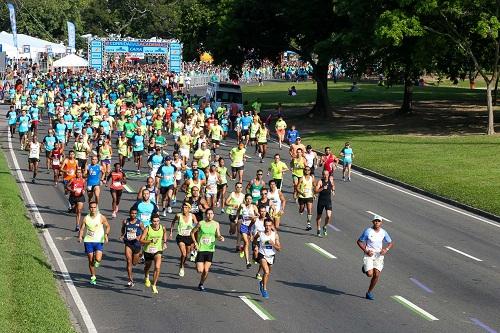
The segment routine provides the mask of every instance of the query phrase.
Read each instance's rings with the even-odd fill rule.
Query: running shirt
[[[344,148],[343,147],[342,152],[344,155],[343,157],[344,163],[352,163],[352,158],[353,152],[352,148],[348,147],[350,148]]]
[[[122,156],[127,156],[128,154],[128,146],[127,144],[128,140],[126,138],[122,140],[121,138],[118,138],[118,145],[117,143],[118,149],[118,154]]]
[[[226,213],[229,215],[236,215],[237,211],[244,201],[244,196],[246,196],[242,193],[238,193],[240,194],[238,196],[236,192],[232,192],[230,195],[229,204],[226,208]]]
[[[240,150],[239,147],[234,147],[230,152],[230,156],[232,161],[231,166],[234,167],[239,167],[243,166],[244,162],[244,156],[246,152],[246,149],[244,148]]]
[[[142,135],[135,134],[132,138],[133,151],[138,152],[143,151],[144,149],[144,136]]]
[[[322,188],[318,196],[318,202],[331,202],[331,194],[333,187],[333,182],[329,179],[326,181],[323,179],[321,179],[322,184]]]
[[[215,252],[215,239],[217,228],[217,224],[215,221],[207,222],[203,220],[199,222],[198,243],[199,244],[198,249],[199,252]]]
[[[366,249],[374,252],[379,254],[383,246],[383,242],[390,243],[392,242],[392,240],[388,233],[384,229],[380,228],[378,232],[371,227],[365,229],[361,236],[359,237],[359,241],[366,243]]]
[[[159,226],[158,230],[153,229],[152,225],[148,225],[147,228],[147,234],[145,238],[145,240],[152,240],[152,242],[145,245],[144,248],[144,252],[152,254],[155,254],[159,252],[163,251],[163,241],[164,229],[162,225],[159,225]]]
[[[274,209],[275,214],[276,213],[280,212],[282,203],[281,204],[280,194],[279,190],[277,190],[274,192],[273,193],[270,189],[268,192],[268,197],[271,201],[271,203]]]
[[[254,216],[254,208],[253,204],[248,206],[244,205],[241,206],[240,213],[243,225],[250,226],[252,219]]]
[[[88,144],[84,142],[75,142],[74,146],[73,146],[75,153],[75,158],[83,160],[86,160],[87,158],[87,152],[89,148],[90,148]]]
[[[97,164],[95,165],[89,165],[87,169],[88,169],[87,178],[87,185],[88,187],[100,185],[101,173],[101,166]]]
[[[225,167],[219,167],[221,166],[217,167],[217,170],[219,174],[220,178],[220,185],[224,185],[227,184],[227,168]]]
[[[107,147],[102,146],[100,150],[100,157],[101,161],[104,160],[111,160],[111,150],[109,146]]]
[[[108,176],[108,180],[111,179],[111,182],[110,189],[114,190],[119,191],[123,190],[123,184],[122,182],[125,178],[125,176],[123,172],[121,171],[115,172],[117,171],[114,171]]]
[[[299,193],[299,198],[312,198],[313,196],[313,182],[314,178],[311,176],[307,177],[303,177],[299,187],[298,189]]]
[[[29,147],[29,158],[32,159],[39,159],[40,157],[40,144],[41,143],[37,142],[36,143],[30,142]]]
[[[100,213],[96,213],[96,214],[93,218],[89,215],[85,216],[84,221],[86,228],[86,233],[84,239],[84,243],[92,242],[93,243],[104,243],[105,234],[104,227],[102,223]]]
[[[262,143],[267,143],[268,129],[264,127],[261,127],[258,132],[257,135],[257,139],[258,143],[264,144]]]
[[[133,208],[137,210],[138,215],[138,219],[145,227],[150,226],[151,222],[151,218],[152,214],[157,213],[158,209],[156,205],[152,202],[151,201],[151,197],[150,196],[150,200],[146,202],[142,201],[139,201],[134,204]]]
[[[276,235],[275,231],[271,231],[269,235],[268,235],[264,232],[259,232],[259,250],[258,248],[259,253],[263,255],[265,260],[270,264],[273,264],[274,260],[275,252],[273,245],[270,243],[276,241]]]
[[[178,222],[177,229],[178,235],[183,236],[190,236],[191,230],[194,228],[192,215],[190,212],[189,217],[186,218],[182,213],[177,213],[178,218]]]
[[[156,174],[157,177],[160,177],[160,187],[168,187],[174,184],[175,178],[175,170],[176,170],[175,166],[171,165],[164,165],[159,168],[157,173]]]
[[[285,163],[281,161],[278,161],[277,163],[273,161],[270,165],[271,177],[273,179],[283,179],[283,170],[287,170],[287,167]]]
[[[253,204],[256,204],[261,197],[261,190],[264,186],[264,183],[262,182],[259,184],[257,184],[255,180],[253,180],[250,186],[249,191],[252,197],[252,200]]]
[[[305,152],[304,155],[305,160],[306,158],[306,164],[309,168],[313,168],[314,166],[314,160],[316,156],[316,154],[312,151],[309,153]]]
[[[63,171],[65,172],[64,179],[66,181],[68,181],[74,178],[76,175],[77,166],[78,166],[77,162],[75,159],[71,160],[72,159],[67,159],[66,161],[65,168]]]
[[[140,223],[137,219],[133,224],[130,220],[131,219],[127,219],[124,226],[125,230],[124,239],[124,243],[136,243],[142,234],[142,231]]]
[[[292,161],[292,173],[295,177],[299,177],[299,178],[303,177],[303,170],[305,166],[305,159],[303,158],[294,158]]]
[[[29,125],[31,121],[31,117],[28,115],[24,116],[20,116],[19,119],[19,125],[18,130],[20,133],[24,133],[28,131],[29,129]]]
[[[213,196],[217,194],[217,187],[218,177],[217,173],[213,174],[210,172],[209,171],[207,175],[206,190],[207,194],[211,195]]]

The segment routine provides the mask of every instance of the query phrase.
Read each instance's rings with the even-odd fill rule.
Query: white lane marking
[[[341,230],[336,227],[332,224],[328,224],[328,228],[329,227],[336,231],[340,232]]]
[[[399,301],[421,315],[432,321],[436,321],[439,320],[439,319],[428,312],[419,307],[401,296],[396,295],[392,297]]]
[[[378,180],[374,178],[353,170],[352,172],[362,177],[392,189],[406,194],[441,207],[455,212],[463,215],[477,220],[499,228],[500,228],[500,223],[492,222],[486,219],[464,211],[459,210],[437,201],[405,190],[401,189],[397,187]]]
[[[323,249],[317,245],[313,243],[306,243],[308,246],[319,252],[327,257],[331,259],[338,259],[334,255]]]
[[[455,252],[472,259],[479,262],[480,262],[484,261],[480,259],[468,254],[464,252],[449,246],[443,246],[446,248],[450,250]]]
[[[365,211],[371,215],[377,215],[381,217],[382,217],[383,220],[388,222],[392,222],[392,220],[390,220],[379,214],[373,212],[369,210]]]
[[[271,320],[271,318],[266,314],[258,307],[245,296],[239,296],[239,298],[255,312],[261,319],[266,320]]]
[[[49,247],[54,257],[59,268],[60,273],[81,315],[88,332],[91,333],[97,333],[97,330],[90,316],[86,307],[77,290],[61,255],[56,246],[48,230],[42,230],[43,236]],[[45,224],[36,204],[33,199],[20,168],[12,146],[11,136],[8,133],[8,145],[16,173],[28,203],[27,207],[32,214],[38,225],[44,226]]]

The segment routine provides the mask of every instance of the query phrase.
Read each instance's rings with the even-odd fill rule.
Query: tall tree
[[[474,64],[474,68],[486,83],[486,108],[488,116],[487,134],[491,135],[495,133],[494,123],[494,110],[492,94],[499,74],[500,48],[500,2],[496,0],[414,0],[418,5],[417,11],[421,18],[422,26],[427,30],[437,35],[446,37],[452,44],[463,52]]]

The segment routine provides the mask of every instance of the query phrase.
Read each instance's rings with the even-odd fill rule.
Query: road
[[[495,332],[500,329],[500,241],[500,224],[484,219],[358,173],[354,174],[352,182],[344,183],[339,180],[340,174],[336,173],[337,189],[334,201],[334,226],[326,238],[319,238],[312,232],[305,232],[305,215],[300,217],[296,204],[289,200],[281,233],[283,251],[278,254],[269,285],[270,300],[260,298],[254,266],[247,271],[244,261],[234,252],[234,238],[228,236],[228,219],[217,210],[216,219],[221,222],[226,241],[218,244],[213,267],[206,284],[207,292],[201,293],[196,289],[199,277],[191,263],[187,265],[185,278],[178,277],[178,250],[174,241],[170,241],[164,255],[158,295],[154,295],[140,283],[130,289],[125,286],[127,281],[122,243],[118,240],[120,222],[135,199],[137,193],[125,193],[118,218],[111,220],[111,241],[105,248],[103,264],[98,270],[98,286],[90,286],[86,258],[73,230],[74,216],[66,213],[67,205],[61,188],[52,186],[52,175],[43,169],[37,183],[27,185],[48,228],[43,232],[50,233],[97,332],[152,332],[156,331],[185,332],[193,331],[328,332]],[[396,244],[387,256],[381,279],[374,292],[376,298],[373,302],[363,298],[370,280],[361,273],[362,254],[355,242],[364,228],[370,225],[370,211],[391,220],[383,225]],[[11,142],[24,178],[30,180],[26,152],[20,152],[16,136]],[[259,167],[268,167],[269,157],[261,164],[254,158],[245,163],[245,180],[249,181]],[[66,283],[64,286],[68,302],[85,332],[87,327]],[[9,153],[6,123],[1,119],[1,143],[10,165],[14,165]],[[111,197],[105,189],[102,194],[101,212],[110,217]],[[143,184],[145,178],[128,180],[134,192]],[[286,198],[291,199],[291,180],[287,177],[284,186]],[[221,153],[225,156],[235,141],[229,140]],[[135,269],[136,281],[142,281],[141,265]],[[312,249],[307,243],[313,243],[328,254]],[[161,222],[169,227],[173,213]],[[268,157],[279,151],[272,143]],[[134,166],[129,162],[125,169],[132,172]],[[287,150],[281,150],[282,157],[288,156]],[[54,264],[56,273],[62,268]]]

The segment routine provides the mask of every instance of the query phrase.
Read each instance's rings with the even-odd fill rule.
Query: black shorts
[[[227,183],[225,184],[217,184],[217,190],[218,192],[222,191],[226,186],[227,188]]]
[[[77,197],[70,195],[69,197],[69,201],[71,205],[73,205],[77,203],[84,203],[85,201],[85,196],[83,195]]]
[[[25,136],[26,136],[27,132],[19,132],[19,137],[22,138]]]
[[[255,261],[257,261],[259,264],[262,259],[266,259],[265,258],[263,254],[259,252],[257,257]],[[270,267],[271,266],[272,266],[276,260],[275,256],[273,254],[272,258],[273,256],[273,264],[270,263],[266,261]]]
[[[214,252],[204,251],[200,252],[198,252],[196,258],[195,262],[212,262],[213,260],[213,258]]]
[[[317,215],[321,215],[323,212],[323,210],[332,210],[332,202],[322,201],[318,201],[317,206]]]
[[[133,156],[135,157],[139,157],[143,155],[144,151],[142,150],[140,151],[133,151]]]
[[[137,241],[124,241],[125,246],[131,249],[133,253],[133,254],[137,254],[141,252],[142,248],[142,247],[139,241],[135,240]]]
[[[243,165],[239,167],[231,167],[232,172],[235,173],[241,170],[244,170],[244,166]]]
[[[243,136],[249,136],[249,129],[242,129],[241,134]]]
[[[272,179],[275,181],[277,188],[281,190],[282,184],[282,179]]]
[[[112,193],[116,193],[117,199],[121,198],[123,191],[124,190],[110,189],[111,194]]]
[[[45,154],[46,158],[50,158],[51,152],[53,151],[47,151],[46,149]]]
[[[312,203],[314,200],[314,198],[313,197],[307,198],[303,198],[299,197],[298,199],[298,203],[302,205],[304,205],[308,203]]]
[[[160,192],[162,195],[166,195],[168,191],[172,190],[173,192],[174,186],[173,184],[165,187],[160,187]]]
[[[237,223],[237,215],[234,215],[230,214],[229,216],[228,214],[229,221],[232,223]]]
[[[41,161],[37,158],[28,158],[29,163],[33,163]]]
[[[77,159],[78,165],[79,168],[84,169],[87,163],[87,159]]]
[[[213,139],[211,140],[213,144],[218,144],[216,145],[220,144],[220,140],[217,140]]]
[[[176,238],[176,243],[178,244],[182,242],[183,243],[187,246],[189,246],[193,244],[193,240],[192,240],[191,236],[185,236],[177,235]]]
[[[147,261],[151,261],[155,259],[153,258],[157,255],[160,255],[161,256],[163,252],[164,251],[159,251],[153,254],[153,253],[144,252],[144,260]]]

